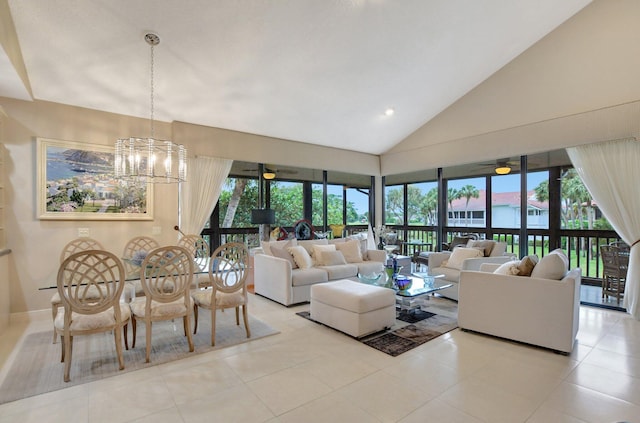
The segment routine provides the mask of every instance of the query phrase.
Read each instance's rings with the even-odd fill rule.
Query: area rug
[[[410,313],[398,313],[394,326],[386,330],[361,338],[354,338],[362,343],[394,357],[408,351],[458,327],[457,322],[457,303],[443,298],[432,297],[428,300],[421,300],[420,309]],[[303,311],[296,314],[313,321],[308,311]]]
[[[60,341],[53,345],[51,331],[34,333],[26,336],[17,353],[0,389],[0,404],[93,381],[168,362],[258,339],[280,333],[256,317],[249,316],[249,325],[252,337],[248,339],[241,319],[240,326],[235,325],[235,314],[232,309],[225,312],[218,312],[216,320],[216,347],[210,345],[210,315],[208,311],[199,313],[198,333],[193,336],[195,351],[190,354],[182,325],[182,319],[153,323],[151,363],[145,363],[145,326],[139,322],[135,349],[124,350],[125,370],[118,370],[118,362],[112,333],[106,333],[74,337],[73,356],[70,376],[72,380],[66,384],[63,380],[64,364],[60,362]],[[129,326],[129,344],[131,345],[132,330]]]

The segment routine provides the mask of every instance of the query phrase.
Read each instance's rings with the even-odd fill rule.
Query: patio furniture
[[[602,245],[600,248],[601,256],[603,263],[602,294],[602,298],[615,297],[618,306],[620,304],[620,300],[624,295],[629,259],[629,250],[613,245]]]

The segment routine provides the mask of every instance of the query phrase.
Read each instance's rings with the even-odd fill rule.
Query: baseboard
[[[10,324],[15,323],[27,323],[36,321],[51,320],[51,309],[44,309],[38,310],[25,312],[11,313],[9,320]]]

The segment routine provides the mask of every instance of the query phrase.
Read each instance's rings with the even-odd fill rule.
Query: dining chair
[[[250,338],[250,329],[248,321],[248,299],[246,281],[249,269],[248,265],[249,253],[247,247],[241,243],[226,243],[217,248],[211,256],[209,267],[209,276],[212,288],[197,290],[192,293],[195,323],[194,328],[194,335],[197,331],[198,323],[198,308],[210,309],[211,315],[211,345],[215,347],[216,317],[216,311],[228,308],[235,308],[236,316],[236,324],[239,325],[239,310],[242,306],[243,317],[247,338]]]
[[[101,243],[94,239],[86,237],[81,237],[73,240],[66,244],[61,251],[59,263],[61,263],[68,257],[76,252],[96,249],[99,250],[103,250],[104,248]],[[60,295],[57,291],[51,298],[52,314],[52,322],[55,322],[58,311],[62,303]],[[55,344],[57,340],[57,332],[54,324],[53,335],[53,343]]]
[[[143,254],[141,255],[147,254],[152,250],[160,246],[158,242],[153,238],[146,236],[136,236],[128,241],[125,245],[122,257],[124,261],[124,265],[126,274],[132,287],[132,291],[136,297],[144,295],[140,280],[133,278],[140,273],[140,266],[132,262],[132,259],[138,255]]]
[[[200,288],[210,286],[208,274],[200,274],[208,271],[208,261],[210,252],[208,243],[200,235],[192,234],[188,234],[181,237],[177,244],[182,247],[183,247],[189,251],[194,261],[195,271],[192,288]]]
[[[124,369],[124,361],[122,347],[123,327],[125,346],[128,350],[127,337],[127,326],[130,319],[130,311],[129,306],[120,302],[125,283],[125,272],[121,260],[111,252],[94,249],[73,253],[60,264],[57,276],[57,288],[63,305],[57,314],[54,324],[56,331],[61,336],[62,352],[62,362],[64,362],[64,381],[69,383],[74,336],[113,331],[116,350],[120,370]]]
[[[152,322],[175,319],[182,316],[184,331],[187,338],[190,352],[194,351],[189,319],[192,307],[190,292],[194,269],[194,264],[189,251],[179,246],[165,246],[151,250],[144,260],[140,269],[140,280],[144,295],[133,300],[130,304],[132,315],[133,338],[132,347],[135,347],[137,328],[137,320],[141,320],[145,323],[146,335],[146,363],[150,362],[150,357],[152,337]]]

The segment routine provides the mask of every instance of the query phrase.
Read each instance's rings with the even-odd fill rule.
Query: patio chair
[[[603,265],[602,294],[602,298],[615,297],[618,306],[620,303],[620,299],[624,296],[629,258],[629,253],[619,247],[610,245],[602,245],[600,248]]]

